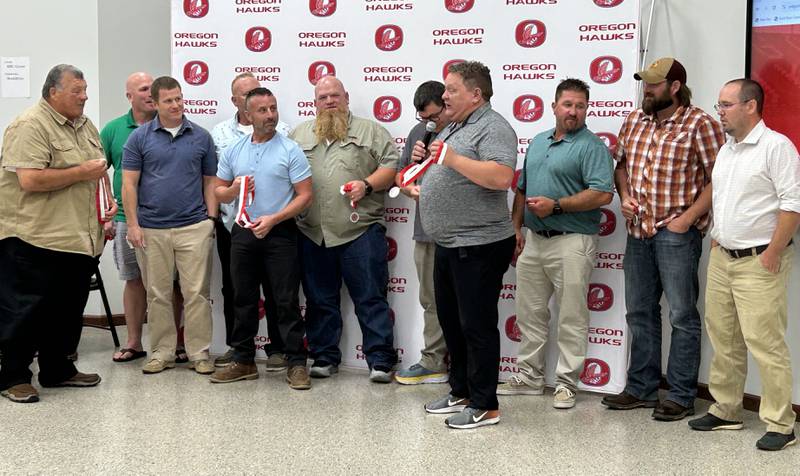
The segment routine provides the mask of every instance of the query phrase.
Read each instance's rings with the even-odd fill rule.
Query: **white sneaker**
[[[518,376],[514,375],[506,382],[497,386],[496,395],[543,395],[543,388],[537,388],[529,385],[520,379]]]
[[[553,407],[559,409],[567,409],[571,408],[575,406],[575,392],[574,392],[565,386],[559,384],[554,392]]]

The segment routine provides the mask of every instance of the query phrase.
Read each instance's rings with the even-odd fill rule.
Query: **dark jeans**
[[[0,239],[0,269],[2,273],[0,280],[0,350],[2,354],[0,365],[0,391],[18,384],[31,383],[32,373],[29,368],[37,351],[39,368],[38,381],[43,384],[57,384],[71,378],[78,372],[73,363],[66,357],[77,349],[82,329],[83,312],[88,298],[90,279],[96,268],[96,260],[90,256],[76,253],[60,252],[33,246],[17,238]]]
[[[261,286],[265,292],[266,319],[276,323],[277,333],[269,335],[271,340],[278,334],[285,345],[284,350],[291,365],[305,365],[307,357],[303,342],[304,328],[299,305],[300,272],[297,247],[297,228],[294,220],[287,220],[277,225],[262,239],[257,239],[251,230],[234,225],[232,232],[231,249],[231,270],[234,283],[235,323],[231,338],[234,361],[249,363],[254,361],[256,349],[254,339],[257,334],[259,325],[258,308]]]
[[[215,226],[216,236],[216,244],[221,266],[222,282],[223,310],[225,320],[226,338],[226,345],[232,348],[232,338],[234,330],[235,315],[234,304],[234,287],[231,275],[231,234],[221,222],[216,222]],[[276,314],[267,314],[267,329],[269,337],[269,341],[265,346],[265,352],[269,355],[283,352],[284,345],[278,327],[278,323],[276,318],[268,318]],[[265,297],[267,294],[267,290],[265,287],[264,291]],[[265,302],[265,310],[267,305]]]
[[[340,294],[343,279],[353,303],[362,333],[363,351],[370,369],[376,366],[391,368],[396,364],[397,356],[394,347],[393,324],[390,318],[387,297],[388,276],[387,247],[384,227],[374,223],[358,238],[348,243],[333,247],[319,246],[300,233],[300,247],[303,272],[303,287],[306,298],[306,329],[310,354],[317,365],[333,364],[337,365],[342,361],[339,343],[342,332],[342,318],[340,308]]]
[[[434,285],[438,317],[450,355],[450,376],[451,396],[470,399],[470,407],[483,410],[496,410],[498,406],[496,391],[499,374],[500,344],[498,326],[498,303],[503,277],[511,261],[515,245],[514,236],[507,239],[484,245],[454,248],[436,247],[434,270]]]
[[[637,239],[628,236],[624,262],[627,320],[632,335],[630,359],[626,391],[638,399],[653,400],[658,398],[658,389],[661,376],[662,325],[660,300],[663,292],[669,305],[669,317],[672,329],[666,377],[670,388],[667,399],[684,406],[692,406],[696,395],[700,353],[701,328],[700,317],[696,306],[699,291],[698,274],[698,265],[701,252],[701,234],[694,226],[685,233],[679,234],[662,227],[653,238]]]

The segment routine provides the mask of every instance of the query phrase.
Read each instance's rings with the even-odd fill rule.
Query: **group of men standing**
[[[498,395],[542,395],[552,296],[559,308],[554,408],[573,408],[586,353],[589,313],[585,303],[597,245],[602,206],[611,202],[616,185],[628,233],[624,264],[627,316],[632,338],[626,391],[602,399],[612,409],[652,408],[655,420],[674,421],[693,414],[700,358],[699,261],[703,234],[710,229],[712,244],[706,292],[706,325],[714,351],[709,386],[716,402],[705,416],[689,423],[696,430],[739,429],[747,350],[756,358],[764,385],[760,413],[769,428],[756,446],[773,451],[794,443],[790,361],[784,338],[787,321],[786,288],[793,255],[791,240],[800,220],[800,162],[791,141],[763,125],[763,89],[747,78],[726,83],[716,106],[721,123],[691,104],[686,71],[676,59],[662,58],[634,76],[644,84],[642,107],[625,118],[614,157],[585,123],[589,102],[589,85],[572,77],[559,83],[552,106],[556,127],[534,137],[527,151],[510,211],[507,200],[517,163],[516,133],[490,103],[493,92],[489,69],[477,61],[451,65],[444,83],[422,83],[413,98],[419,123],[411,132],[401,158],[385,128],[351,113],[345,86],[335,76],[322,77],[315,86],[316,118],[291,130],[279,120],[276,96],[248,74],[236,76],[231,86],[236,115],[209,133],[184,117],[181,87],[174,78],[135,73],[126,84],[131,111],[107,125],[100,135],[83,113],[86,84],[77,68],[60,64],[49,73],[41,100],[6,130],[0,174],[0,260],[13,278],[0,283],[0,391],[14,402],[38,401],[28,366],[38,350],[41,386],[93,386],[101,377],[78,372],[67,356],[76,349],[89,281],[103,247],[103,231],[115,238],[114,255],[125,286],[124,303],[130,338],[113,360],[128,361],[147,356],[140,342],[146,308],[152,349],[142,371],[147,374],[173,368],[182,351],[193,369],[217,384],[257,378],[254,338],[258,330],[259,299],[263,289],[270,340],[268,370],[286,370],[290,388],[309,389],[310,377],[327,378],[339,371],[342,324],[340,293],[343,281],[354,303],[372,382],[389,383],[397,360],[387,298],[388,270],[383,208],[385,194],[409,164],[433,160],[426,173],[401,191],[418,203],[413,235],[424,317],[424,345],[419,362],[394,376],[402,384],[450,382],[450,393],[425,405],[427,413],[452,414],[445,423],[452,428],[473,428],[500,422]],[[499,339],[497,305],[504,275],[513,257],[517,258],[517,322],[520,329],[519,374],[498,386]],[[223,267],[223,291],[228,352],[214,363],[209,358],[211,331],[210,270],[214,234]],[[661,400],[661,295],[666,297],[672,329],[665,398]],[[99,210],[96,190],[106,178],[104,153],[114,172],[114,192],[124,207]],[[306,297],[305,319],[301,317],[298,296],[301,281]],[[104,217],[116,213],[114,226]]]

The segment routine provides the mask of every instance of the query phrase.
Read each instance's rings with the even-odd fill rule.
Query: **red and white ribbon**
[[[442,143],[442,145],[435,156],[431,155],[427,159],[420,163],[413,163],[401,170],[401,186],[406,187],[414,182],[433,164],[442,164],[448,148],[447,143]]]
[[[100,223],[105,223],[109,221],[113,218],[110,213],[114,199],[106,186],[105,178],[101,177],[98,181],[98,185],[96,189],[96,195],[95,197],[97,214],[97,218]]]
[[[358,205],[358,201],[351,200],[350,203],[353,212],[350,214],[349,219],[352,223],[356,223],[360,220],[360,216],[356,210]],[[340,192],[343,196],[352,191],[352,186],[351,182],[346,184],[340,187]]]
[[[255,226],[248,214],[246,210],[246,207],[251,205],[254,200],[255,190],[248,191],[249,186],[253,179],[251,176],[240,176],[240,188],[238,202],[238,208],[235,220],[237,224],[244,228],[251,228]]]

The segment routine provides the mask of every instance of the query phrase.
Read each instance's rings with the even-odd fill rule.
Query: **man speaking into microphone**
[[[470,61],[449,66],[443,97],[447,117],[452,121],[428,148],[436,163],[427,170],[420,191],[419,204],[423,229],[436,243],[434,274],[435,297],[439,320],[450,355],[450,394],[425,405],[428,413],[459,413],[445,420],[449,427],[458,429],[471,428],[499,423],[499,413],[496,393],[500,349],[497,307],[503,276],[509,265],[515,248],[515,234],[508,205],[508,190],[512,183],[517,157],[515,132],[505,119],[491,107],[492,85],[489,69],[481,63]],[[414,145],[414,159],[425,159],[426,150],[420,141]]]

